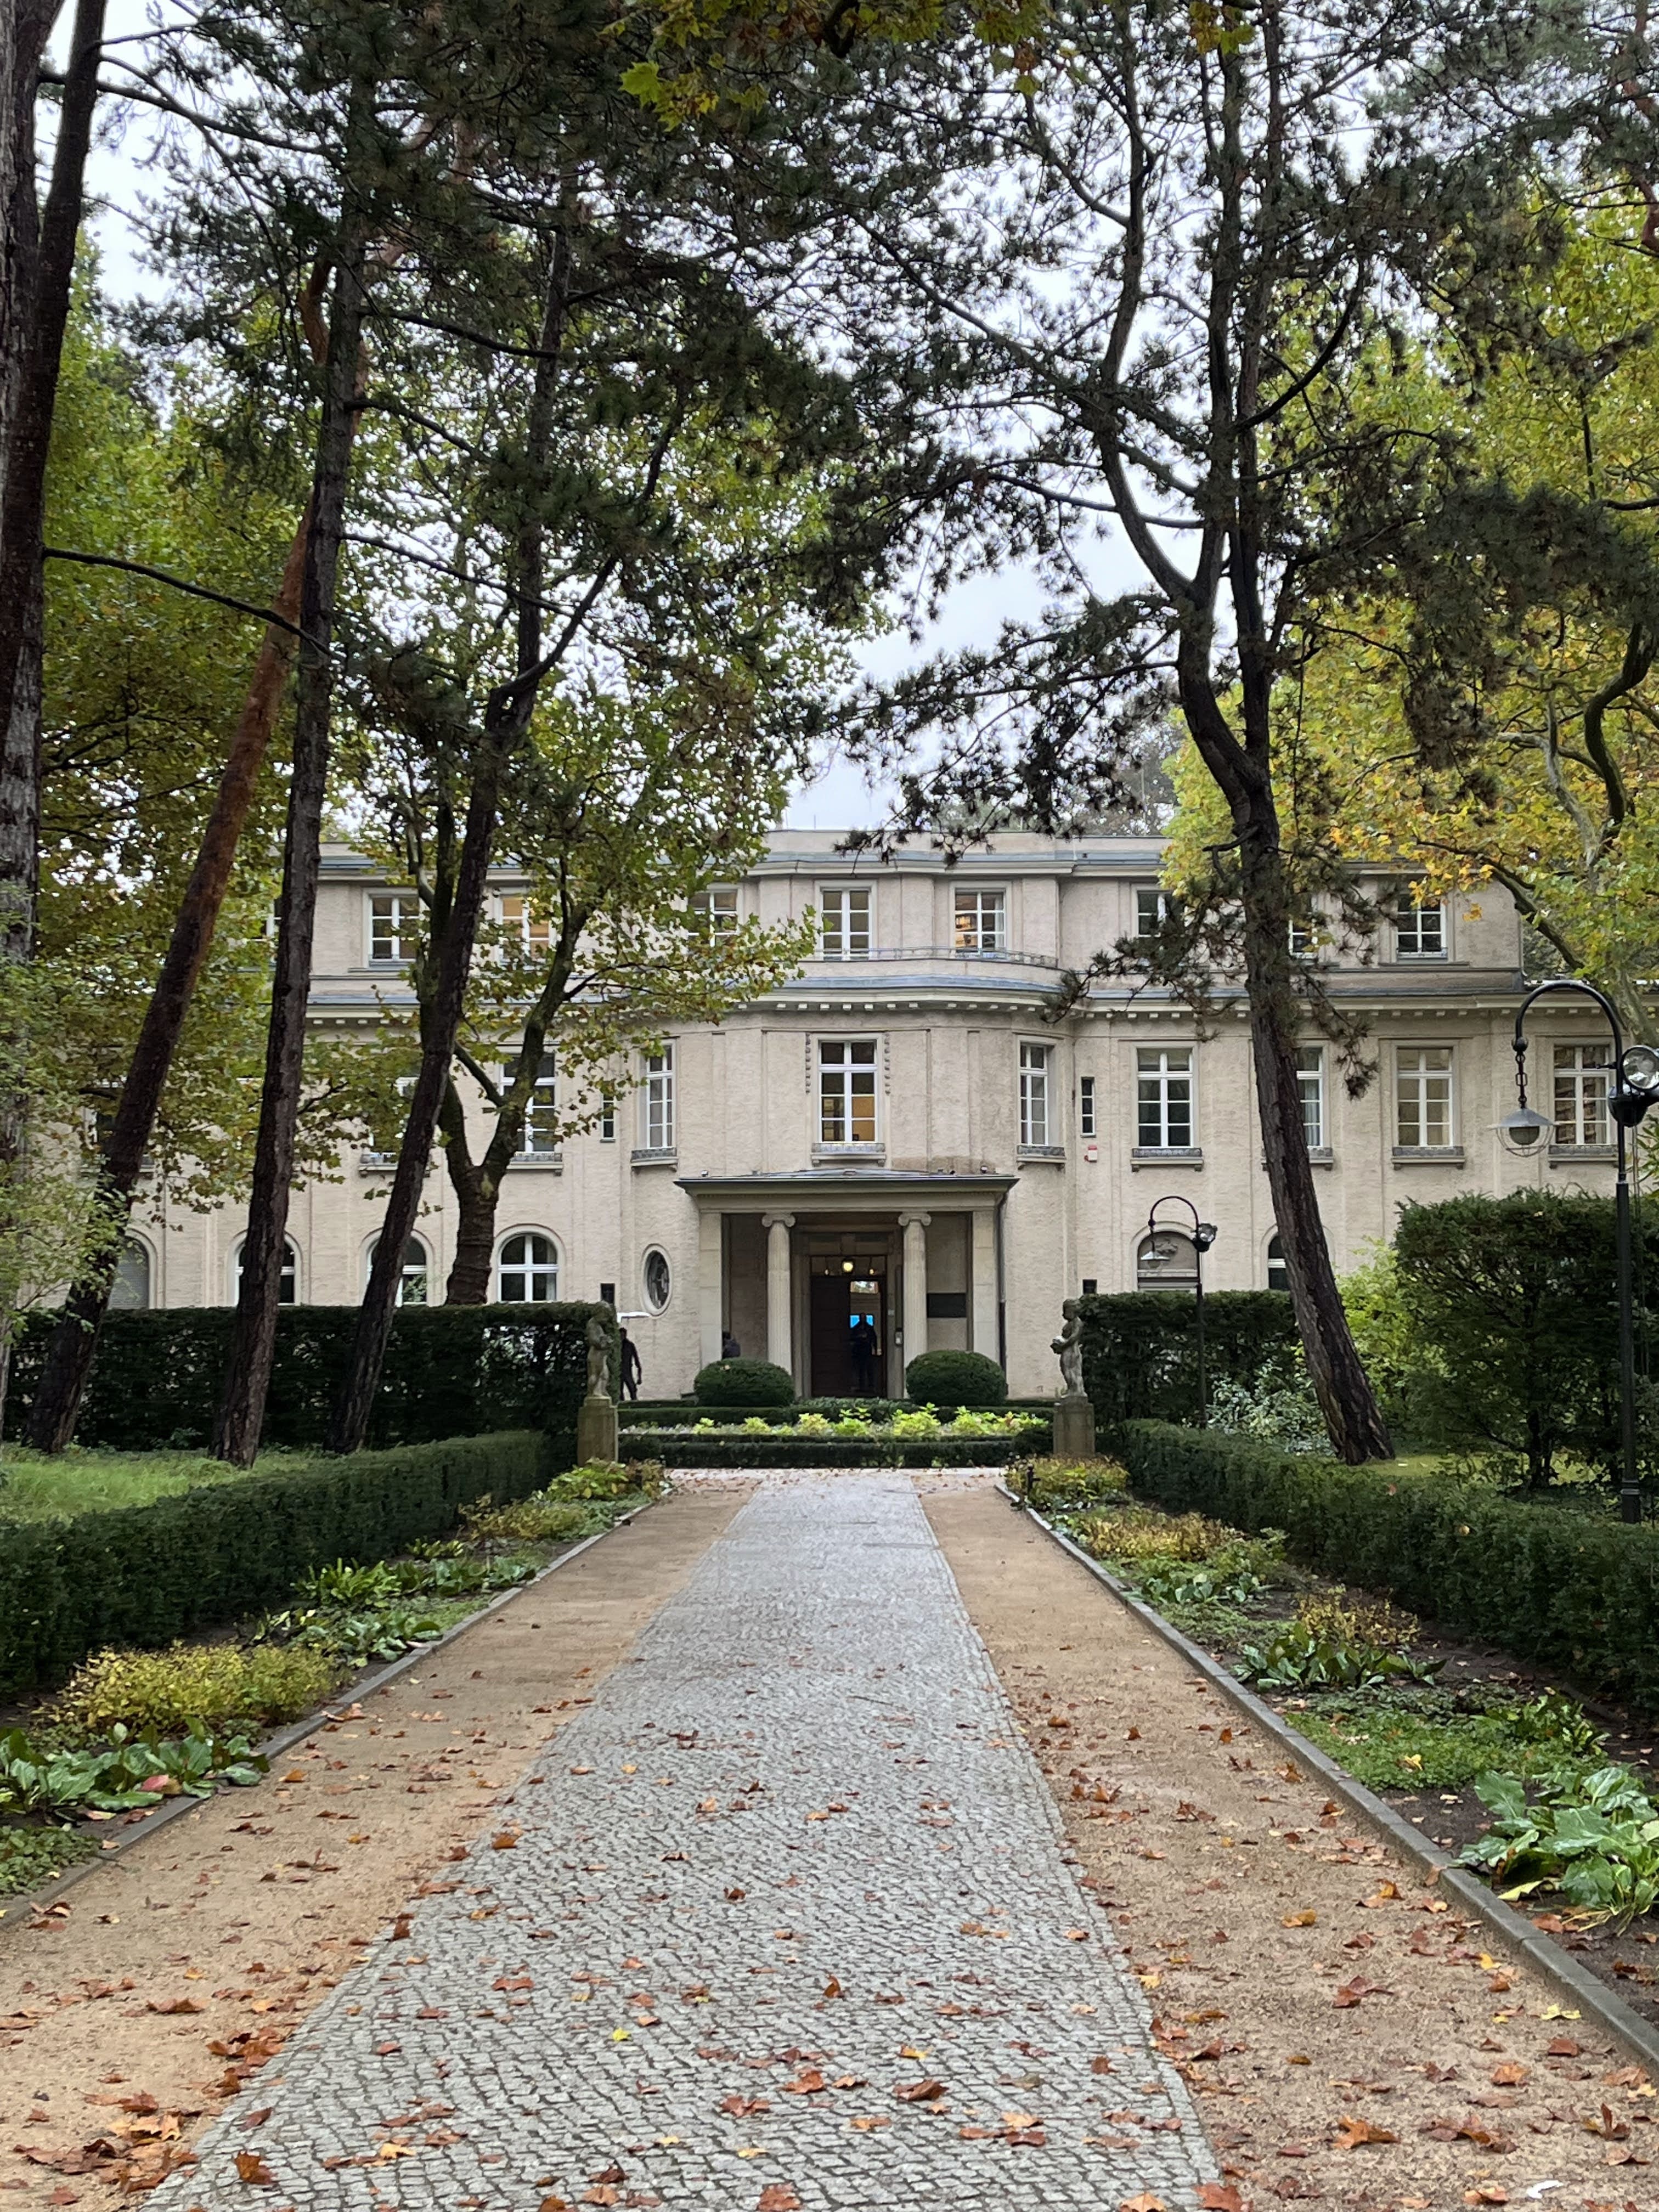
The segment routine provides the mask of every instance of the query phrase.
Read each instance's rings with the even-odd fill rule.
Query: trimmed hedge
[[[1245,1438],[1154,1423],[1131,1423],[1120,1443],[1133,1491],[1175,1511],[1197,1511],[1251,1533],[1283,1529],[1291,1556],[1307,1567],[1389,1595],[1414,1611],[1503,1646],[1518,1657],[1573,1676],[1582,1686],[1659,1711],[1659,1525],[1630,1526],[1564,1503],[1533,1504],[1484,1485],[1288,1454]]]
[[[963,1439],[811,1437],[799,1440],[756,1437],[687,1437],[682,1431],[634,1433],[629,1443],[647,1443],[653,1454],[675,1468],[738,1469],[892,1467],[905,1468],[1000,1466],[1048,1449],[1046,1434]]]
[[[544,1437],[526,1430],[312,1461],[164,1497],[148,1504],[64,1520],[0,1525],[0,1696],[60,1682],[90,1653],[106,1646],[158,1647],[281,1604],[305,1571],[337,1558],[375,1561],[455,1527],[463,1505],[487,1493],[506,1502],[536,1491],[554,1470]]]
[[[1128,1420],[1194,1421],[1198,1409],[1194,1297],[1185,1291],[1159,1291],[1089,1296],[1079,1299],[1085,1384],[1102,1433],[1115,1435]],[[1262,1369],[1300,1342],[1290,1297],[1280,1291],[1209,1292],[1205,1298],[1206,1370],[1211,1387],[1224,1378],[1252,1384]]]
[[[574,1462],[577,1412],[586,1387],[586,1322],[596,1315],[615,1335],[616,1318],[609,1306],[574,1303],[404,1308],[397,1310],[369,1428],[369,1446],[420,1443],[520,1428],[542,1428],[550,1436],[557,1468]],[[114,1311],[106,1319],[77,1431],[79,1443],[115,1449],[205,1448],[210,1438],[229,1350],[233,1308]],[[294,1306],[282,1309],[262,1443],[268,1448],[307,1449],[322,1445],[357,1321],[356,1307]],[[27,1316],[15,1348],[8,1407],[11,1433],[22,1432],[56,1315]]]
[[[693,1395],[703,1408],[714,1403],[749,1407],[788,1406],[796,1397],[793,1377],[784,1367],[763,1359],[734,1356],[702,1366],[693,1379]]]
[[[997,1362],[977,1352],[944,1349],[923,1352],[909,1362],[905,1371],[906,1391],[911,1401],[982,1408],[1003,1405],[1007,1396],[1006,1376]]]

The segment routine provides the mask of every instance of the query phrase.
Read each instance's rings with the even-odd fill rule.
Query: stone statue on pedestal
[[[1060,1335],[1052,1341],[1051,1349],[1058,1355],[1065,1397],[1079,1397],[1083,1395],[1081,1328],[1077,1299],[1067,1299],[1062,1304],[1063,1328]]]
[[[591,1316],[585,1331],[587,1351],[587,1396],[591,1399],[610,1399],[611,1395],[609,1386],[611,1339],[608,1329],[597,1316]]]
[[[1092,1459],[1096,1451],[1094,1407],[1084,1391],[1082,1329],[1079,1300],[1067,1298],[1062,1304],[1062,1331],[1050,1346],[1059,1358],[1063,1389],[1054,1406],[1053,1449],[1055,1457],[1066,1460]]]
[[[578,1413],[577,1449],[580,1464],[614,1464],[619,1456],[619,1428],[617,1411],[609,1389],[612,1340],[609,1327],[596,1315],[591,1315],[585,1328],[587,1362],[587,1391]]]

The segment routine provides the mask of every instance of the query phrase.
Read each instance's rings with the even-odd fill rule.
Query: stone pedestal
[[[579,1408],[577,1431],[577,1457],[579,1464],[614,1463],[619,1458],[617,1407],[608,1396],[588,1395]]]
[[[1095,1410],[1091,1401],[1082,1394],[1068,1394],[1055,1400],[1053,1419],[1053,1456],[1066,1461],[1091,1459],[1096,1455]]]

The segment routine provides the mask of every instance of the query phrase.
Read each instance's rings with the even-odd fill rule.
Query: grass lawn
[[[0,1520],[32,1521],[71,1516],[143,1504],[201,1485],[237,1480],[246,1471],[191,1450],[119,1453],[72,1448],[52,1456],[10,1443],[0,1450]]]

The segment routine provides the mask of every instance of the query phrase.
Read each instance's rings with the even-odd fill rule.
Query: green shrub
[[[544,1492],[504,1506],[496,1507],[469,1518],[469,1532],[478,1538],[525,1543],[561,1543],[591,1533],[598,1524],[590,1506],[579,1502],[561,1501]]]
[[[1121,1443],[1133,1492],[1176,1512],[1196,1511],[1248,1531],[1284,1530],[1289,1557],[1308,1569],[1389,1595],[1413,1612],[1504,1647],[1520,1658],[1572,1676],[1589,1688],[1659,1711],[1659,1528],[1507,1495],[1492,1486],[1384,1463],[1357,1467],[1278,1451],[1243,1439],[1161,1424],[1131,1423]]]
[[[577,1413],[586,1387],[586,1323],[596,1316],[612,1332],[617,1320],[609,1306],[583,1303],[402,1308],[396,1312],[370,1423],[370,1446],[421,1443],[516,1429],[540,1429],[548,1435],[556,1467],[574,1459]],[[77,1432],[82,1443],[125,1450],[204,1448],[210,1439],[228,1358],[233,1307],[112,1312],[104,1322]],[[295,1305],[281,1310],[263,1442],[267,1447],[314,1450],[325,1442],[331,1408],[349,1356],[357,1309]],[[14,1433],[23,1430],[55,1315],[25,1316],[15,1348],[6,1413]]]
[[[1113,1438],[1128,1419],[1195,1420],[1198,1407],[1194,1299],[1183,1292],[1160,1291],[1092,1296],[1079,1300],[1085,1390],[1094,1405],[1101,1435]],[[1254,1388],[1264,1372],[1288,1371],[1299,1340],[1288,1293],[1264,1291],[1211,1293],[1205,1299],[1206,1372],[1211,1387],[1229,1381]]]
[[[52,1826],[21,1826],[0,1827],[0,1896],[17,1895],[44,1884],[70,1866],[95,1855],[99,1847],[95,1838],[79,1831]]]
[[[913,1404],[971,1407],[997,1407],[1006,1403],[1007,1394],[1006,1377],[998,1362],[975,1352],[940,1350],[922,1353],[910,1362],[905,1370],[906,1390]]]
[[[909,1440],[871,1435],[863,1437],[726,1434],[702,1434],[680,1430],[660,1433],[634,1432],[674,1466],[690,1468],[748,1468],[887,1467],[988,1467],[1006,1465],[1030,1453],[1032,1435],[953,1439],[947,1435]]]
[[[301,1574],[333,1559],[381,1559],[406,1551],[413,1541],[453,1530],[465,1505],[488,1493],[504,1502],[534,1491],[546,1477],[549,1445],[538,1433],[479,1436],[342,1457],[288,1460],[270,1474],[258,1468],[235,1483],[198,1487],[142,1505],[58,1522],[0,1523],[0,1695],[62,1681],[90,1652],[106,1647],[157,1648],[284,1602]]]
[[[758,1406],[778,1407],[792,1405],[795,1395],[793,1378],[783,1367],[757,1358],[732,1358],[703,1366],[694,1378],[693,1389],[700,1407],[719,1406],[736,1408]]]
[[[82,1666],[48,1709],[50,1723],[84,1738],[106,1732],[114,1726],[170,1732],[198,1726],[216,1732],[234,1723],[270,1724],[299,1717],[324,1701],[338,1680],[338,1669],[322,1654],[300,1650],[176,1644],[166,1652],[101,1652]]]
[[[1524,1460],[1528,1483],[1540,1487],[1551,1480],[1564,1453],[1613,1466],[1618,1449],[1618,1340],[1613,1209],[1610,1200],[1532,1188],[1497,1198],[1469,1194],[1434,1204],[1403,1206],[1394,1244],[1401,1293],[1424,1361],[1407,1387],[1410,1422],[1416,1431],[1446,1442],[1483,1444]]]
[[[1022,1486],[1022,1493],[1038,1511],[1046,1514],[1070,1514],[1123,1496],[1127,1477],[1119,1463],[1101,1458],[1082,1463],[1039,1458],[1031,1463],[1029,1482]]]

